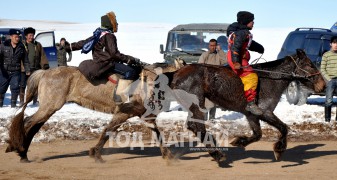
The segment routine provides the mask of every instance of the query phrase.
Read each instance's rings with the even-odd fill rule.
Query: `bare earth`
[[[289,142],[288,149],[283,157],[283,161],[277,162],[273,161],[272,142],[261,141],[250,145],[245,149],[230,146],[226,152],[227,156],[226,163],[219,165],[211,159],[207,152],[200,152],[191,151],[181,148],[170,148],[181,155],[176,161],[169,161],[162,159],[159,148],[157,147],[147,147],[143,150],[126,148],[110,147],[105,148],[103,157],[106,163],[95,163],[93,159],[88,156],[88,149],[95,144],[98,140],[66,140],[62,141],[58,140],[50,143],[33,143],[30,149],[29,156],[31,163],[19,163],[19,157],[14,153],[5,153],[5,145],[0,145],[0,157],[1,161],[0,172],[0,179],[213,179],[270,179],[274,178],[281,179],[311,179],[315,178],[324,179],[336,179],[337,175],[336,171],[337,155],[337,141],[293,142]]]

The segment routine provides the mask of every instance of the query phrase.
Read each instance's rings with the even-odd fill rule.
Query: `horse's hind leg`
[[[218,162],[218,163],[224,161],[226,158],[224,154],[218,150],[216,149],[210,149],[213,147],[217,145],[215,137],[207,132],[206,130],[204,118],[204,113],[199,110],[199,106],[192,104],[192,107],[191,105],[190,110],[193,114],[192,118],[187,120],[187,128],[193,132],[197,138],[200,134],[200,139],[203,144],[208,148],[208,152],[214,159],[214,160]],[[212,141],[211,144],[204,144],[206,143],[204,142],[208,142],[208,137]]]
[[[128,118],[136,116],[140,116],[141,114],[145,112],[145,108],[138,102],[132,101],[132,102],[120,105],[114,114],[112,121],[111,121],[103,131],[96,146],[91,148],[89,152],[90,157],[94,157],[96,162],[104,162],[101,156],[101,152],[107,140],[109,140],[110,136],[111,134],[112,136],[112,132],[116,132],[118,128],[122,125],[122,123],[126,122]]]
[[[27,117],[25,119],[25,123],[24,127],[26,136],[25,136],[23,144],[23,149],[21,152],[19,149],[18,153],[21,158],[20,162],[28,162],[28,160],[27,153],[32,140],[35,135],[40,129],[43,125],[56,111],[57,110],[53,111],[49,110],[50,111],[39,109],[33,116]]]
[[[286,150],[287,146],[287,142],[288,126],[279,119],[274,113],[270,111],[266,111],[262,116],[261,120],[265,121],[266,122],[270,125],[274,127],[279,130],[281,134],[279,137],[278,141],[274,144],[274,148],[273,149],[276,160],[280,160],[283,153]]]
[[[156,137],[159,142],[160,149],[162,154],[162,156],[164,159],[168,159],[169,160],[174,159],[174,157],[171,152],[168,148],[169,147],[163,146],[163,140],[162,135],[159,130],[155,120],[151,120],[153,121],[145,121],[147,122],[146,126],[152,130],[152,132],[156,133]],[[150,124],[152,125],[149,125]]]
[[[230,144],[234,146],[245,147],[248,145],[261,139],[262,135],[262,132],[259,120],[255,115],[247,115],[247,119],[250,126],[253,132],[253,134],[251,137],[243,136],[236,137],[232,140]]]

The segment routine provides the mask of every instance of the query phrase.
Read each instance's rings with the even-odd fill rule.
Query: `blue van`
[[[288,55],[295,54],[297,49],[303,49],[311,60],[316,66],[318,68],[320,68],[321,60],[322,60],[322,56],[325,52],[330,50],[330,40],[332,36],[337,36],[337,22],[331,29],[317,28],[298,28],[293,31],[289,33],[285,40],[280,52],[279,53],[277,59],[280,59]],[[289,85],[285,92],[287,100],[290,104],[301,105],[306,103],[308,96],[315,94],[316,95],[325,95],[324,92],[316,94],[305,89],[299,82],[293,80]]]
[[[48,32],[43,32],[36,34],[35,39],[36,41],[40,42],[44,49],[46,55],[49,62],[49,66],[52,68],[53,67],[57,67],[57,50],[55,44],[55,36],[54,31],[46,31]],[[0,43],[3,43],[5,40],[9,39],[9,29],[12,29],[10,28],[0,28]],[[21,38],[23,38],[25,37],[23,33],[24,28],[20,29],[16,28],[13,29],[19,29],[22,33]]]

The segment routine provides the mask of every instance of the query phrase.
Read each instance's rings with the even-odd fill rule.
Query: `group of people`
[[[108,72],[116,73],[122,76],[116,90],[116,96],[123,96],[125,90],[138,76],[134,65],[140,64],[140,60],[134,57],[120,53],[117,46],[117,40],[115,34],[118,30],[118,24],[114,12],[110,12],[101,17],[101,26],[95,30],[92,36],[85,40],[69,44],[63,37],[57,45],[58,53],[58,66],[66,66],[71,57],[71,51],[82,50],[82,53],[87,53],[91,51],[94,59],[80,64],[79,69],[88,79],[95,79]],[[246,110],[256,115],[262,115],[262,110],[255,104],[256,96],[256,90],[258,82],[258,77],[249,64],[250,57],[249,50],[263,54],[264,50],[263,46],[254,41],[250,32],[254,25],[254,14],[247,11],[241,11],[237,13],[237,22],[232,23],[227,29],[228,43],[228,49],[227,56],[215,39],[209,40],[209,50],[200,56],[199,63],[209,64],[222,66],[227,63],[232,69],[241,79],[244,86],[244,95],[247,101]],[[20,92],[20,101],[23,101],[27,78],[35,71],[39,69],[49,69],[48,61],[40,43],[34,40],[35,29],[27,27],[24,31],[25,39],[21,44],[20,37],[21,32],[12,28],[9,33],[11,38],[0,45],[0,53],[1,61],[0,68],[0,107],[3,106],[4,95],[10,84],[11,90],[11,107],[15,107],[18,96]],[[321,70],[323,75],[328,82],[326,94],[325,115],[325,120],[330,121],[333,91],[337,88],[337,37],[331,37],[331,50],[324,54],[321,65]],[[215,108],[211,108],[211,118],[215,118]],[[69,53],[69,59],[65,58],[67,53]],[[210,105],[210,102],[205,103]]]
[[[20,103],[21,105],[24,101],[26,85],[27,80],[32,73],[37,70],[42,69],[49,69],[49,62],[42,46],[39,42],[35,40],[36,29],[29,27],[24,29],[24,37],[21,41],[21,31],[17,29],[9,29],[9,39],[5,40],[0,46],[0,91],[0,107],[3,107],[6,90],[10,87],[11,95],[11,102],[10,100],[11,107],[16,107],[18,97],[19,95]],[[66,53],[64,49],[65,43],[66,45],[66,41],[63,37],[60,42],[57,46],[57,57],[59,66],[67,66],[66,61],[67,63]],[[33,104],[37,104],[37,97],[34,97]],[[71,58],[71,52],[69,56],[68,62]]]

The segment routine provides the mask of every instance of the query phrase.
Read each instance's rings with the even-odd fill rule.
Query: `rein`
[[[307,71],[301,68],[296,61],[292,56],[287,56],[291,58],[296,66],[296,68],[304,72],[309,75],[301,76],[303,75],[298,75],[293,72],[289,73],[281,72],[276,72],[267,70],[263,70],[254,68],[252,68],[252,70],[260,72],[265,72],[270,73],[283,75],[290,76],[296,78],[300,78],[307,79],[312,76],[318,75],[321,73],[319,72],[311,74]],[[241,68],[243,69],[248,67],[250,66],[245,66],[243,67]]]

